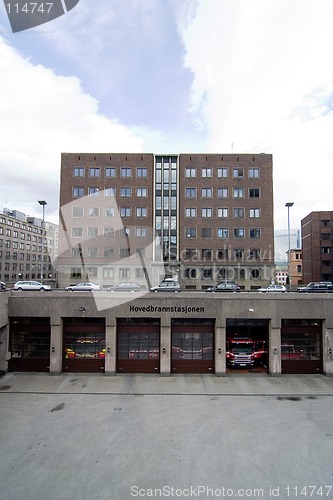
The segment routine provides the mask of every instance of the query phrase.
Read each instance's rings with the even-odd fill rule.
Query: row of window
[[[73,169],[73,177],[85,177],[87,172],[88,176],[92,178],[100,177],[104,172],[104,176],[113,178],[117,176],[117,167],[82,167],[75,166]],[[130,167],[120,167],[119,172],[120,177],[125,178],[133,177],[132,176],[135,172],[137,178],[143,178],[147,177],[147,168],[143,167],[132,168]]]
[[[232,214],[234,218],[244,218],[246,213],[245,208],[233,208]],[[197,209],[194,207],[190,208],[185,208],[185,214],[186,218],[197,218]],[[260,218],[261,214],[261,210],[258,208],[251,208],[248,212],[250,218]],[[217,217],[221,218],[221,217],[225,218],[229,216],[229,208],[217,208]],[[213,212],[213,208],[201,208],[201,217],[207,218],[212,216]]]
[[[4,232],[4,227],[0,227],[0,235],[4,235],[8,237],[19,238],[23,240],[33,241],[36,242],[42,242],[42,236],[38,237],[34,235],[32,235],[28,233],[27,234],[23,232],[19,233],[17,230],[13,230],[6,228]]]
[[[232,198],[245,198],[246,190],[242,187],[232,188]],[[194,187],[185,187],[185,198],[197,198],[198,188]],[[229,198],[229,189],[221,187],[222,188],[216,188],[216,192],[217,198]],[[201,188],[201,198],[213,198],[213,192],[214,194],[213,188]],[[248,188],[248,198],[260,198],[261,194],[259,188]]]
[[[41,261],[42,259],[42,255],[30,254],[21,253],[13,252],[12,253],[7,251],[3,253],[0,249],[0,258],[4,258],[6,260],[24,260],[31,261],[29,260],[36,261]],[[47,256],[45,255],[44,254],[43,259],[45,261],[47,260]]]
[[[125,238],[129,237],[131,234],[131,228],[127,227],[116,231],[114,227],[104,227],[103,230],[103,236],[106,238],[112,238],[116,237]],[[100,236],[100,229],[102,228],[96,227],[87,227],[87,236],[90,238],[95,238]],[[72,227],[72,232],[71,230],[72,237],[78,237],[82,238],[84,235],[84,227]],[[147,227],[135,227],[135,236],[139,238],[146,237],[147,235]]]
[[[135,251],[131,251],[131,249],[127,248],[121,248],[107,247],[100,249],[97,247],[89,247],[83,250],[78,247],[72,248],[71,257],[81,257],[83,256],[91,258],[99,257],[102,255],[106,258],[126,258],[132,256],[137,257],[141,256],[144,257],[146,256],[146,252],[145,248],[136,248]]]
[[[21,222],[10,220],[12,219],[7,219],[4,217],[0,217],[0,223],[9,225],[10,226],[31,232],[40,233],[42,232],[42,229],[32,225],[24,223],[19,223]],[[0,227],[0,231],[4,228]]]
[[[29,264],[31,263],[21,264],[13,263],[11,264],[7,262],[4,263],[4,267],[3,269],[3,265],[0,261],[0,270],[4,269],[4,271],[11,271],[9,270],[16,271],[24,271],[24,270],[28,271],[32,271],[41,270],[42,265],[41,264]],[[43,265],[43,269],[47,268],[46,267],[44,263]],[[48,268],[51,269],[51,266]]]
[[[201,170],[194,167],[189,167],[185,169],[185,178],[196,178],[198,174],[203,178],[213,178],[215,174],[216,178],[228,178],[229,174],[229,168],[201,168]],[[242,167],[233,167],[232,170],[232,178],[244,178],[246,169]],[[247,168],[247,174],[248,178],[252,179],[256,178],[260,178],[260,168]]]
[[[197,238],[199,231],[197,227],[185,227],[185,234],[186,238]],[[230,238],[230,233],[229,228],[216,228],[216,238]],[[233,228],[232,236],[236,238],[246,238],[246,229],[241,227]],[[215,237],[213,228],[201,228],[201,238],[211,238]],[[249,238],[261,238],[261,228],[249,228],[248,233]]]
[[[207,260],[219,261],[224,260],[229,260],[233,258],[238,259],[247,257],[248,260],[260,259],[261,255],[261,250],[257,248],[251,248],[246,250],[243,248],[219,248],[215,250],[208,248],[201,249],[195,248],[186,248],[184,252],[182,252],[181,256],[181,260],[185,261],[189,259],[198,260],[198,259]]]

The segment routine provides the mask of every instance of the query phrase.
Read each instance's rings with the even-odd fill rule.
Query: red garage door
[[[172,350],[171,369],[172,373],[214,373],[214,320],[200,319],[202,320],[172,320]]]
[[[319,374],[323,373],[322,347],[322,328],[320,320],[283,320],[281,335],[281,363],[282,373],[287,374]]]

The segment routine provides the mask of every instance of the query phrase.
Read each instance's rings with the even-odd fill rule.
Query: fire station
[[[138,298],[135,293],[114,294],[99,292],[98,301],[95,294],[88,292],[69,294],[65,291],[39,292],[23,292],[11,291],[0,294],[0,370],[2,374],[8,372],[48,372],[53,375],[68,372],[82,372],[112,375],[127,373],[155,373],[166,376],[188,373],[221,376],[231,376],[236,373],[265,373],[271,376],[287,374],[318,374],[333,375],[333,308],[330,294],[312,297],[300,295],[296,293],[263,295],[249,292],[221,296],[203,293],[159,294],[148,293]]]

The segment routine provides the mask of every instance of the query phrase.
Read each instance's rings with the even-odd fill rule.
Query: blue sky
[[[57,221],[60,156],[63,151],[182,153],[186,152],[273,153],[274,164],[275,224],[277,230],[287,227],[285,201],[295,201],[291,213],[291,225],[298,228],[301,219],[313,210],[332,210],[333,163],[333,112],[333,69],[331,63],[333,3],[329,0],[152,0],[81,0],[68,14],[40,27],[12,34],[4,6],[0,5],[0,167],[2,181],[0,185],[0,205],[20,210],[30,215],[41,216],[37,199],[47,199],[47,219]]]

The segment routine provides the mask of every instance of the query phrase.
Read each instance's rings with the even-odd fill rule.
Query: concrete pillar
[[[105,374],[111,376],[116,375],[116,361],[117,357],[116,348],[116,325],[107,325],[105,335]]]
[[[269,375],[274,376],[281,376],[281,328],[273,327],[270,324],[269,333],[269,348],[268,352],[269,368]]]
[[[164,323],[162,319],[160,330],[160,374],[163,376],[170,376],[171,370],[171,356],[172,352],[171,341],[171,330],[170,323]]]
[[[50,351],[50,375],[58,375],[62,373],[63,344],[62,325],[51,325]]]
[[[226,376],[226,327],[220,327],[216,326],[215,329],[215,376]]]
[[[327,328],[323,324],[323,373],[327,376],[333,376],[333,328]]]
[[[8,360],[9,352],[8,354],[9,344],[9,332],[8,325],[5,326],[1,328],[0,329],[0,376],[4,375],[8,370]]]

